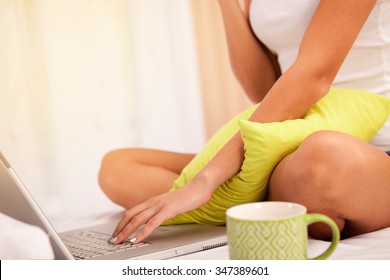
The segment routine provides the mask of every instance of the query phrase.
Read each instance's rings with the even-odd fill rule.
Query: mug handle
[[[305,217],[305,221],[308,227],[311,223],[321,222],[325,223],[331,228],[332,232],[332,237],[331,244],[327,250],[325,252],[318,256],[312,259],[313,260],[324,260],[328,258],[334,251],[340,239],[340,233],[338,227],[334,221],[328,217],[322,214],[306,214]]]

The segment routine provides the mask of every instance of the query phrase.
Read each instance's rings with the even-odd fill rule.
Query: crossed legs
[[[288,201],[300,203],[306,206],[309,212],[314,212],[326,214],[334,220],[342,231],[342,235],[346,237],[368,232],[390,226],[390,158],[387,154],[368,144],[356,138],[340,133],[328,131],[322,131],[313,134],[306,139],[295,152],[283,159],[274,170],[270,178],[268,200]],[[110,152],[104,157],[99,175],[99,182],[102,189],[111,200],[128,209],[143,202],[151,197],[168,191],[185,166],[192,160],[194,154],[183,154],[145,149],[123,149]],[[309,227],[309,233],[314,237],[323,239],[330,237],[331,233],[327,227],[321,224],[315,224]]]

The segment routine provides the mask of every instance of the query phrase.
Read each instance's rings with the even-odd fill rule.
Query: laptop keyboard
[[[115,245],[108,243],[108,241],[111,237],[111,236],[97,232],[91,231],[82,231],[78,232],[61,235],[61,238],[69,249],[74,257],[77,259],[87,259],[91,258],[129,250],[133,250],[137,248],[142,247],[149,245],[149,243],[143,242],[136,244],[134,244],[127,240],[121,244]]]

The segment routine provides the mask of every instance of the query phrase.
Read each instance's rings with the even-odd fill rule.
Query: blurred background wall
[[[230,71],[222,23],[216,1],[204,0],[0,0],[0,149],[49,216],[56,221],[72,218],[92,213],[117,209],[101,192],[97,183],[97,175],[101,159],[107,151],[118,148],[131,147],[144,147],[196,153],[216,130],[234,115],[250,105]]]

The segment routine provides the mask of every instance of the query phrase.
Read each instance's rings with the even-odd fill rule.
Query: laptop
[[[56,259],[104,259],[108,260],[123,259],[165,259],[223,246],[227,244],[226,228],[221,226],[201,225],[194,224],[167,226],[160,226],[147,238],[142,243],[136,244],[130,243],[131,235],[124,243],[117,245],[113,245],[108,242],[117,223],[110,223],[74,230],[58,234],[27,189],[18,177],[13,169],[2,153],[0,151],[0,212],[13,218],[29,224],[37,226],[46,232],[50,240],[53,250]]]

